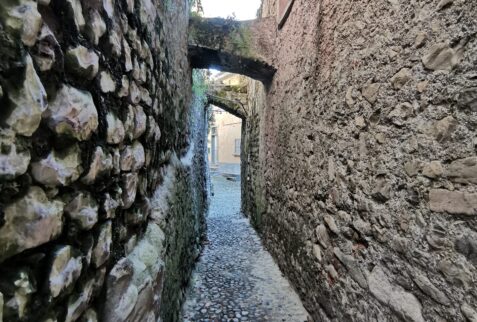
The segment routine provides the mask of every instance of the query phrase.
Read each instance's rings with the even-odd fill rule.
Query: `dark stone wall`
[[[203,214],[206,206],[204,137],[205,115],[201,99],[192,98],[190,69],[187,54],[188,0],[159,1],[153,0],[10,0],[0,2],[0,315],[0,321],[155,321],[160,317],[165,321],[177,321],[182,291],[200,247],[200,239],[204,232]]]

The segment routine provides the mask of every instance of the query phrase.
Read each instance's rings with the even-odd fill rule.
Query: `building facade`
[[[215,106],[211,106],[208,141],[209,163],[211,168],[222,173],[240,175],[241,132],[242,124],[241,119]],[[214,77],[213,86],[217,87],[224,86],[233,86],[239,90],[247,85],[245,77],[236,74],[220,73]]]

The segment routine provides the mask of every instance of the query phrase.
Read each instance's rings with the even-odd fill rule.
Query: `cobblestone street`
[[[212,180],[215,194],[212,198],[209,215],[207,219],[208,227],[208,242],[194,272],[184,308],[184,321],[280,321],[295,322],[306,321],[307,314],[298,297],[287,281],[282,275],[268,252],[264,250],[259,238],[247,220],[240,212],[240,183],[227,180],[219,176],[214,176]]]

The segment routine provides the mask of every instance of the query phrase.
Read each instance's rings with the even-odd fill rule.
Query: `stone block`
[[[126,173],[121,176],[121,180],[122,186],[121,184],[122,192],[122,208],[124,209],[128,209],[132,205],[135,200],[136,196],[138,181],[138,174],[136,173]]]
[[[41,245],[54,239],[61,233],[62,229],[63,203],[59,201],[50,201],[43,190],[39,187],[31,186],[26,195],[10,204],[4,208],[4,219],[5,223],[0,227],[0,262],[7,258],[26,250]]]
[[[121,171],[137,171],[143,167],[145,162],[145,153],[144,148],[139,141],[135,141],[131,146],[127,146],[122,150],[121,155]]]
[[[473,216],[477,215],[477,193],[469,193],[457,191],[451,191],[443,189],[432,189],[429,194],[429,198],[430,210],[437,212],[446,212],[452,214],[457,214]]]
[[[97,268],[101,266],[109,259],[111,251],[112,239],[112,225],[111,221],[107,221],[107,222],[101,225],[99,229],[99,233],[96,239],[94,249],[93,247],[92,261],[95,267]]]
[[[423,65],[428,69],[433,70],[442,70],[449,71],[453,69],[459,62],[459,57],[457,54],[457,52],[446,43],[440,43],[433,45],[425,56],[423,56],[422,61]]]
[[[78,192],[72,197],[66,206],[64,210],[66,215],[73,221],[78,224],[79,227],[84,230],[89,230],[97,223],[98,219],[98,206],[96,200],[92,197],[90,193],[86,192]]]
[[[90,163],[88,172],[85,175],[81,180],[84,184],[91,184],[95,182],[97,178],[109,173],[113,167],[113,163],[112,156],[108,153],[103,151],[103,148],[98,146],[95,150]]]
[[[61,293],[72,287],[81,274],[82,268],[82,261],[81,256],[75,257],[73,248],[70,246],[62,246],[55,250],[53,256],[53,260],[50,269],[48,281],[49,289],[51,296],[54,298],[58,297]]]
[[[51,130],[53,130],[56,134],[70,136],[80,141],[84,141],[89,139],[93,132],[95,132],[98,126],[98,115],[97,110],[90,93],[85,91],[79,90],[69,85],[63,85],[56,95],[54,100],[47,109],[44,115]]]
[[[79,288],[81,291],[72,295],[68,298],[67,305],[67,309],[66,316],[64,322],[73,322],[77,320],[85,311],[88,307],[93,295],[93,288],[95,280],[91,279],[83,283]]]
[[[25,136],[30,136],[38,129],[42,117],[42,113],[46,110],[48,105],[46,92],[35,70],[31,57],[28,54],[25,58],[25,67],[21,85],[13,87],[13,85],[7,88],[9,104],[12,110],[11,114],[7,117],[6,122],[16,133]]]
[[[477,157],[468,157],[470,158],[459,159],[452,162],[447,168],[445,172],[446,177],[447,177],[452,181],[460,183],[473,184],[477,184]]]
[[[13,1],[2,1],[0,4],[0,19],[8,31],[16,35],[18,34],[24,45],[31,47],[35,44],[37,37],[42,25],[42,18],[37,9],[37,3],[29,0],[17,0]]]
[[[93,51],[81,45],[74,48],[70,48],[66,53],[65,58],[65,63],[66,67],[71,73],[79,78],[85,78],[91,80],[97,75],[99,67],[99,58],[97,54]]]
[[[388,276],[381,267],[376,266],[368,277],[368,283],[371,294],[380,302],[392,310],[405,321],[419,322],[423,322],[425,321],[422,315],[422,308],[420,303],[416,297],[411,293],[405,291],[404,289],[397,285],[393,285],[389,280]]]
[[[47,186],[65,186],[77,180],[80,176],[83,170],[81,164],[81,151],[77,145],[73,145],[65,150],[61,151],[52,150],[44,159],[32,163],[31,168],[32,175],[37,182]]]

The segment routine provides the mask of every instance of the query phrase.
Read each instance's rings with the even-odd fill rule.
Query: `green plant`
[[[206,94],[208,89],[207,72],[202,70],[193,70],[192,75],[192,90],[194,95],[198,98],[204,101],[207,99],[207,94]]]

